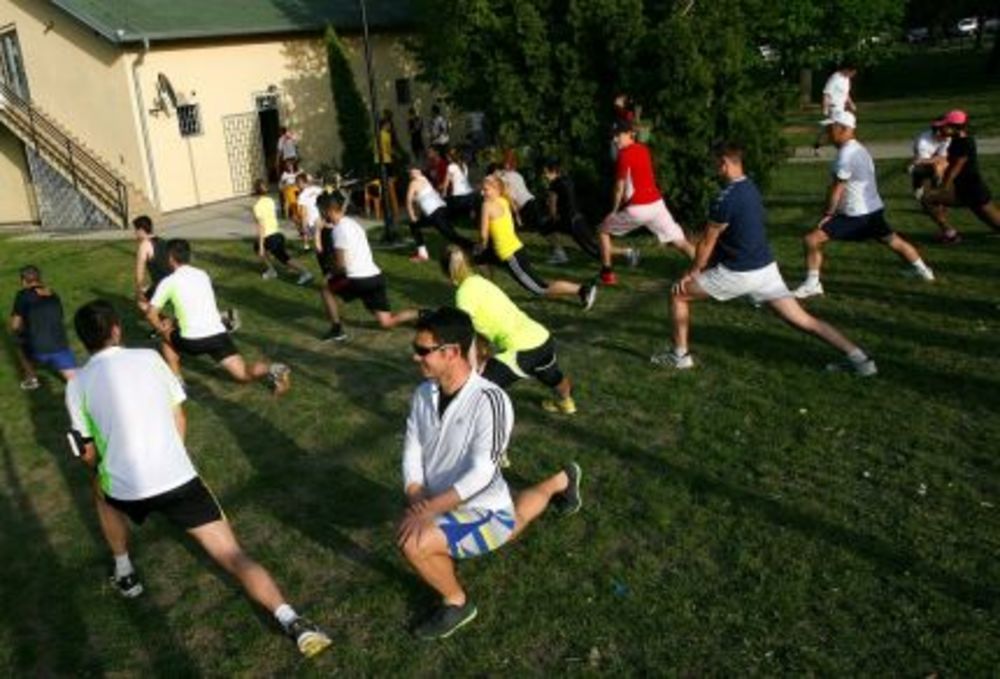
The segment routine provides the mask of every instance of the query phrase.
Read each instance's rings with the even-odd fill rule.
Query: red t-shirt
[[[625,193],[627,205],[643,205],[653,203],[661,199],[661,194],[657,187],[650,152],[644,144],[636,142],[618,152],[616,179],[625,181]]]

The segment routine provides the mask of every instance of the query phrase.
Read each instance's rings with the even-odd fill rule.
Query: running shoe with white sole
[[[676,354],[671,348],[656,354],[650,357],[650,362],[655,365],[673,368],[677,370],[686,370],[694,367],[694,362],[690,352],[680,355]]]
[[[346,342],[349,338],[349,337],[342,327],[333,327],[321,337],[321,341],[326,342]]]
[[[793,296],[799,299],[804,299],[816,296],[820,296],[824,295],[824,290],[822,285],[819,281],[813,284],[807,283],[802,284],[792,291]]]
[[[625,256],[628,266],[634,268],[638,266],[641,260],[641,251],[637,247],[629,248]]]
[[[272,269],[268,269],[260,275],[263,280],[271,280],[276,279],[278,275],[276,270]]]
[[[847,359],[840,361],[827,364],[826,369],[829,372],[852,372],[861,377],[869,377],[877,375],[878,371],[875,361],[869,357],[865,361],[857,362]]]
[[[301,286],[305,285],[309,283],[313,280],[313,274],[308,271],[303,271],[297,279],[296,283]]]
[[[582,470],[578,463],[572,462],[563,469],[568,478],[568,485],[566,490],[561,493],[563,500],[561,511],[566,516],[572,515],[580,511],[583,505],[582,497],[580,487],[582,479]]]
[[[299,650],[304,657],[311,658],[317,656],[329,647],[332,642],[329,636],[316,624],[303,617],[299,617],[290,624],[286,629],[287,634],[295,641]]]
[[[241,319],[237,309],[235,308],[230,308],[223,313],[223,323],[226,328],[228,333],[231,334],[238,332],[241,327]]]
[[[593,282],[589,282],[581,285],[579,292],[580,301],[585,311],[589,311],[593,306],[596,300],[598,289],[597,285]]]
[[[554,248],[547,261],[548,264],[553,265],[560,265],[567,264],[569,260],[568,256],[563,248]]]
[[[468,600],[463,606],[443,605],[436,609],[427,620],[422,623],[413,631],[418,638],[425,640],[437,640],[444,639],[450,636],[456,631],[473,620],[477,615],[477,607]]]
[[[37,377],[33,376],[25,379],[21,381],[19,386],[21,390],[30,391],[38,389],[40,387],[40,383]]]
[[[125,598],[131,599],[139,596],[143,593],[144,588],[134,571],[132,573],[122,576],[111,575],[109,579],[113,587]]]
[[[901,273],[904,277],[914,279],[919,279],[926,282],[934,282],[936,278],[932,270],[928,268],[926,271],[917,269],[913,267],[903,269]]]
[[[561,399],[546,399],[542,401],[541,405],[544,410],[551,413],[558,413],[570,415],[577,413],[577,408],[575,401],[572,397],[568,397]]]

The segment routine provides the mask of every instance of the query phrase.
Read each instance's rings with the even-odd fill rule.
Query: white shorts
[[[658,239],[662,243],[667,243],[683,240],[685,236],[683,231],[674,219],[662,199],[653,203],[638,205],[629,205],[623,209],[610,215],[600,227],[604,232],[618,236],[624,235],[638,228],[647,227]]]
[[[754,303],[763,303],[790,297],[791,293],[787,287],[775,261],[763,268],[747,271],[733,271],[720,264],[701,272],[695,276],[695,281],[709,296],[718,301],[726,301],[743,296],[749,296]]]

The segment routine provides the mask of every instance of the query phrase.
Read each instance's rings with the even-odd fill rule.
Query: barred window
[[[177,116],[180,133],[182,137],[196,136],[202,134],[199,104],[186,104],[176,106]]]

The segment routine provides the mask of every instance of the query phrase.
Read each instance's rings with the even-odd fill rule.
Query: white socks
[[[921,258],[919,258],[912,263],[912,266],[923,279],[933,280],[933,271],[925,264]]]
[[[127,552],[121,555],[114,555],[115,569],[114,573],[116,578],[124,577],[134,573],[134,568],[130,560],[128,553]]]
[[[810,286],[815,285],[820,283],[820,274],[819,270],[808,270],[804,285]]]
[[[859,364],[866,362],[869,358],[865,352],[859,348],[857,348],[847,353],[847,357],[852,363]]]
[[[293,608],[286,603],[282,603],[274,612],[274,616],[282,627],[286,629],[296,620],[300,617]]]

